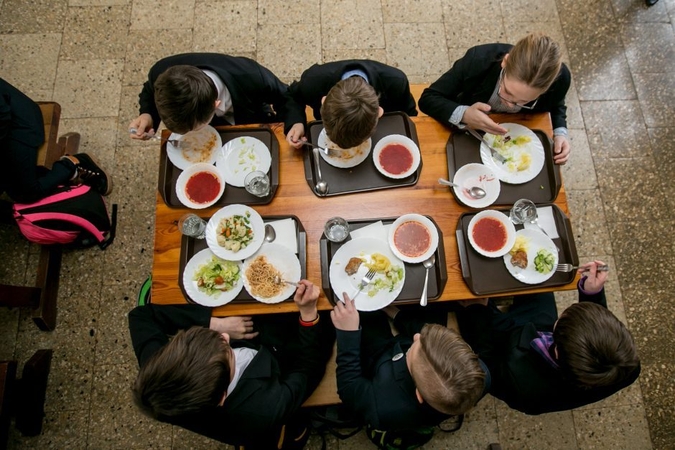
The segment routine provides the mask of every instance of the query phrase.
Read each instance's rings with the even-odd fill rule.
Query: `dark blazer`
[[[632,384],[637,378],[640,372],[639,366],[624,382],[614,386],[590,389],[581,389],[570,383],[538,353],[530,345],[531,341],[538,337],[537,331],[552,332],[556,319],[546,312],[548,299],[543,296],[553,294],[538,294],[539,300],[535,299],[526,313],[530,320],[523,316],[509,322],[512,326],[504,330],[495,329],[490,326],[493,312],[490,308],[479,305],[473,305],[458,313],[457,318],[464,338],[487,364],[492,375],[491,394],[504,401],[512,408],[531,415],[568,410],[599,401]],[[607,307],[604,291],[590,296],[579,291],[579,301],[589,301]]]
[[[270,71],[256,62],[248,58],[231,56],[213,53],[190,53],[171,56],[158,61],[150,70],[148,77],[139,96],[140,114],[147,113],[152,116],[155,129],[159,126],[160,118],[154,100],[154,84],[158,76],[170,67],[178,65],[187,65],[194,66],[200,69],[213,71],[219,76],[231,94],[235,125],[284,121],[291,115],[290,121],[305,114],[299,111],[289,111],[294,105],[290,98],[287,85],[283,83]],[[215,116],[211,124],[216,125],[222,125],[227,124],[222,118]],[[274,107],[272,111],[270,105]]]
[[[15,141],[36,149],[42,145],[44,141],[44,128],[41,110],[37,104],[27,96],[0,77],[0,140],[5,148],[6,142]]]
[[[312,108],[314,116],[317,120],[321,119],[320,109],[322,99],[341,78],[346,71],[357,69],[363,71],[368,77],[369,82],[379,96],[380,107],[386,112],[402,111],[410,116],[414,116],[418,114],[415,101],[411,93],[407,77],[402,71],[379,62],[368,60],[346,60],[327,63],[322,65],[316,64],[304,71],[299,81],[295,81],[290,85],[289,90],[295,102],[302,106],[303,118],[294,123],[302,123],[306,125],[306,118],[304,114],[304,106],[308,105]]]
[[[419,101],[419,109],[423,112],[443,123],[447,123],[455,109],[461,105],[470,106],[477,102],[488,102],[497,84],[501,70],[501,62],[504,56],[513,46],[509,44],[483,44],[469,49],[463,57],[455,62],[451,69],[444,74],[436,81],[423,91]],[[566,127],[566,114],[565,97],[571,83],[571,76],[567,67],[563,64],[557,79],[548,90],[538,100],[533,112],[550,112],[553,128]]]
[[[227,397],[222,407],[214,407],[197,414],[179,417],[160,419],[232,445],[244,445],[253,448],[266,448],[270,441],[277,442],[282,425],[296,412],[318,384],[325,370],[325,358],[321,354],[319,335],[322,321],[312,327],[298,327],[300,349],[289,370],[282,370],[274,347],[252,345],[249,341],[230,341],[233,348],[245,346],[258,349],[258,353],[244,371],[236,387]],[[175,334],[178,330],[198,326],[208,327],[212,310],[198,305],[150,305],[136,307],[129,315],[129,325],[134,349],[140,365],[144,365],[153,354],[168,342],[168,336]]]

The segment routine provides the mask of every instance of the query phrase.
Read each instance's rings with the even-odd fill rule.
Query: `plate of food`
[[[493,258],[500,257],[508,253],[515,243],[516,235],[516,231],[514,226],[508,216],[499,211],[493,210],[484,210],[475,215],[471,220],[467,228],[468,239],[472,247],[479,253],[484,256]]]
[[[373,281],[362,289],[355,299],[355,306],[360,311],[374,311],[385,307],[394,301],[400,293],[405,282],[405,267],[402,261],[393,254],[386,241],[375,238],[364,237],[351,240],[342,245],[335,254],[330,264],[329,275],[331,286],[336,296],[341,300],[343,291],[353,299],[358,290],[358,286],[361,280],[370,269],[376,270]]]
[[[232,261],[243,260],[255,253],[263,243],[264,237],[264,223],[260,215],[253,209],[245,205],[233,204],[225,207],[216,212],[208,222],[205,233],[207,245],[217,256],[223,259]]]
[[[457,198],[461,203],[473,208],[484,208],[494,203],[500,194],[501,184],[495,170],[483,164],[474,163],[470,163],[461,167],[454,175],[453,182],[461,188],[453,186],[452,188]],[[486,193],[485,197],[478,199],[471,196],[468,191],[473,187],[478,187],[483,189]]]
[[[505,183],[516,184],[523,184],[535,178],[543,168],[545,161],[545,155],[543,145],[535,133],[526,127],[519,124],[509,123],[499,124],[508,130],[505,135],[494,135],[487,132],[484,137],[486,141],[506,159],[505,163],[497,162],[493,157],[488,147],[481,142],[480,153],[482,163],[494,170],[498,178]]]
[[[242,265],[241,261],[228,261],[218,258],[208,247],[193,255],[186,265],[183,274],[183,285],[188,296],[194,302],[207,307],[215,307],[225,305],[234,299],[239,293],[243,286]]]
[[[268,172],[271,165],[271,154],[267,146],[261,141],[253,137],[247,136],[241,136],[228,141],[223,147],[216,152],[216,165],[222,172],[228,184],[238,187],[244,187],[245,183],[244,181],[247,174],[256,171]]]
[[[322,158],[329,164],[338,168],[348,168],[355,167],[366,159],[370,153],[372,142],[371,137],[359,145],[348,149],[342,149],[337,144],[333,143],[327,135],[324,128],[319,135],[317,142],[320,147],[330,149],[330,155],[327,155],[323,152],[319,152]]]
[[[538,284],[548,280],[554,273],[559,260],[558,251],[553,241],[545,234],[539,230],[535,229],[521,229],[516,234],[515,242],[509,252],[503,256],[504,264],[511,275],[518,280],[527,284]]]
[[[244,287],[251,296],[260,302],[270,304],[282,302],[295,293],[296,287],[282,281],[298,282],[301,277],[301,267],[297,255],[288,248],[279,244],[269,243],[264,245],[254,254],[244,261],[243,270]],[[279,277],[279,282],[275,282],[275,277]]]
[[[406,136],[396,134],[392,134],[384,137],[378,141],[373,151],[373,161],[375,166],[380,173],[389,178],[396,179],[401,179],[410,176],[416,171],[419,166],[421,159],[419,147],[411,139]]]
[[[218,201],[224,192],[225,186],[225,181],[223,177],[216,167],[211,164],[205,163],[197,163],[190,166],[181,172],[177,179],[175,188],[177,196],[180,202],[187,207],[194,209],[202,209],[211,206]]]
[[[388,240],[390,248],[394,255],[398,258],[409,263],[419,263],[427,259],[436,251],[439,240],[438,232],[434,224],[426,217],[419,214],[405,214],[394,221],[389,229]]]
[[[180,145],[178,148],[167,141],[166,147],[168,158],[179,169],[184,170],[193,164],[198,163],[203,163],[214,164],[216,156],[216,151],[222,147],[222,140],[220,135],[211,125],[207,125],[198,130],[191,131],[183,135],[172,133],[169,138],[171,140],[180,140]]]

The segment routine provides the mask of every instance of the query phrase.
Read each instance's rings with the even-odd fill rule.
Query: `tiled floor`
[[[432,82],[472,44],[500,41],[513,42],[529,31],[545,30],[561,43],[575,80],[568,98],[573,155],[564,171],[576,241],[582,259],[600,258],[614,267],[608,287],[612,310],[628,324],[640,349],[644,370],[637,383],[610,399],[573,411],[527,418],[488,396],[470,414],[458,434],[437,435],[427,449],[485,449],[490,442],[499,442],[506,448],[622,449],[675,448],[675,301],[671,298],[675,287],[675,245],[672,240],[675,198],[667,193],[675,176],[675,0],[663,0],[648,10],[641,0],[294,0],[0,0],[0,75],[37,100],[56,100],[63,108],[62,130],[82,133],[82,150],[94,154],[114,175],[116,188],[110,200],[120,205],[118,239],[104,254],[97,249],[67,253],[64,257],[57,329],[50,333],[38,331],[24,312],[0,309],[0,359],[16,358],[24,362],[37,348],[55,349],[46,402],[46,417],[43,435],[28,439],[11,430],[10,448],[100,449],[113,448],[227,448],[180,429],[146,419],[133,408],[128,390],[137,369],[127,332],[126,313],[134,306],[138,287],[152,269],[154,188],[159,149],[154,144],[133,143],[125,136],[128,123],[136,114],[138,93],[150,64],[163,56],[188,51],[213,51],[253,57],[289,82],[314,62],[357,57],[374,58],[404,69],[413,83]],[[29,283],[37,249],[22,242],[13,228],[0,228],[0,280]],[[363,434],[345,441],[329,440],[329,448],[372,448]],[[563,305],[574,301],[574,293],[558,296]]]

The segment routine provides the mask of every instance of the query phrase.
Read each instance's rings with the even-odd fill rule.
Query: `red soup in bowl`
[[[204,171],[193,174],[187,181],[185,189],[186,194],[190,201],[199,204],[203,204],[213,202],[220,192],[221,186],[220,181],[216,175],[209,172]]]

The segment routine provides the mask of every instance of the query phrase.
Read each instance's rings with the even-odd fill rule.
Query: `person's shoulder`
[[[482,59],[492,61],[496,59],[501,60],[505,54],[509,52],[513,46],[511,44],[499,43],[489,43],[472,47],[466,51],[465,58]]]

